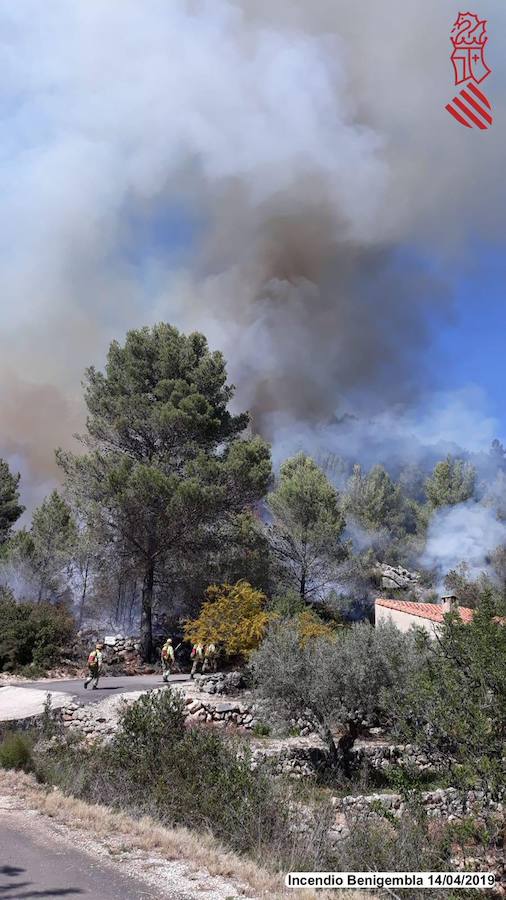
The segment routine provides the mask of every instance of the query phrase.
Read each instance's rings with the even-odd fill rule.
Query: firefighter
[[[199,668],[201,672],[204,661],[204,648],[201,643],[197,643],[193,645],[191,653],[191,657],[193,661],[190,676],[191,679],[193,679]]]
[[[161,658],[163,677],[163,681],[167,683],[175,663],[175,654],[172,639],[168,638],[162,648],[161,653]]]
[[[206,645],[204,653],[204,661],[202,669],[202,673],[203,672],[209,671],[216,672],[217,668],[217,652],[216,645],[211,641],[210,643]]]
[[[88,657],[88,667],[89,673],[84,683],[84,688],[86,689],[91,682],[93,690],[97,689],[99,677],[102,669],[103,659],[102,651],[104,646],[103,643],[97,643],[95,650],[91,651]]]

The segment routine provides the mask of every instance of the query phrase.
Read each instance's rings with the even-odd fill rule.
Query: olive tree
[[[339,631],[334,638],[321,638],[302,643],[295,620],[288,619],[272,625],[264,642],[252,658],[251,665],[257,689],[261,697],[270,702],[279,714],[286,718],[302,716],[309,719],[328,747],[331,763],[342,767],[346,775],[350,773],[350,751],[362,725],[369,723],[388,725],[392,722],[392,710],[397,708],[406,685],[422,663],[414,633],[403,634],[390,624],[381,625],[376,628],[363,623]],[[336,732],[342,736],[336,740]]]

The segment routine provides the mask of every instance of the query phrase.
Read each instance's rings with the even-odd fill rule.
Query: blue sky
[[[471,251],[471,260],[466,266],[466,271],[459,273],[458,268],[452,272],[454,307],[454,320],[435,333],[435,340],[430,352],[430,364],[437,369],[438,375],[445,387],[451,390],[465,387],[470,384],[475,385],[482,389],[486,398],[490,413],[499,419],[502,438],[506,437],[506,308],[505,297],[506,275],[506,257],[503,246],[487,246],[477,242]]]

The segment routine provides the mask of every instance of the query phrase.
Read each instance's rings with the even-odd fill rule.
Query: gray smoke
[[[292,444],[307,430],[324,429],[329,441],[343,440],[339,425],[353,415],[382,443],[382,421],[405,424],[437,380],[426,361],[433,327],[451,315],[451,291],[444,278],[420,264],[420,256],[437,253],[439,272],[460,259],[469,229],[494,238],[501,234],[505,187],[500,178],[504,140],[504,58],[500,45],[506,14],[498,0],[483,0],[479,14],[490,18],[490,87],[497,123],[486,135],[460,130],[442,108],[453,95],[449,32],[457,12],[450,2],[404,0],[366,1],[359,16],[352,0],[264,3],[251,0],[171,0],[110,0],[106,5],[57,0],[42,8],[38,0],[27,0],[3,10],[1,57],[5,138],[2,142],[0,248],[2,287],[0,378],[0,452],[26,473],[25,498],[32,504],[55,475],[52,451],[56,444],[68,445],[83,419],[79,383],[86,364],[102,365],[108,342],[132,327],[162,319],[208,332],[212,345],[223,349],[238,388],[237,405],[251,408],[255,425],[277,441],[281,429]],[[432,441],[437,424],[426,427]]]

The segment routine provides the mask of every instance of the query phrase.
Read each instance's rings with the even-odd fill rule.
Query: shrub
[[[240,581],[233,585],[224,584],[220,586],[212,585],[206,592],[207,601],[203,604],[199,618],[186,622],[185,629],[185,638],[195,643],[216,643],[229,657],[240,656],[246,658],[258,647],[265,634],[270,615],[266,611],[266,596],[260,591],[255,589],[247,581]]]
[[[340,842],[336,850],[335,864],[341,871],[430,871],[451,870],[449,863],[449,854],[443,852],[441,837],[435,833],[429,834],[426,820],[415,811],[406,812],[401,818],[397,819],[378,809],[378,813],[356,823],[355,827],[350,828],[349,836]],[[418,890],[402,890],[403,898],[418,897]]]
[[[0,671],[14,671],[26,666],[30,666],[37,670],[46,670],[60,661],[62,653],[75,633],[75,623],[69,611],[63,604],[35,603],[28,602],[18,603],[10,596],[4,593],[0,598]]]
[[[267,724],[262,722],[256,722],[252,729],[252,733],[256,736],[260,736],[261,737],[270,735],[271,731],[271,727]]]
[[[159,771],[161,753],[182,740],[184,733],[184,702],[180,694],[166,689],[160,692],[154,692],[141,696],[135,703],[125,706],[120,719],[120,724],[111,749],[110,764],[115,768],[124,768],[125,772],[144,789],[144,784],[152,780],[154,772]]]
[[[182,728],[180,698],[168,690],[140,698],[123,713],[119,730],[110,745],[87,749],[72,743],[62,744],[36,756],[36,773],[39,780],[56,785],[73,795],[92,802],[104,803],[137,815],[146,814],[166,825],[178,825],[211,832],[225,845],[237,851],[246,853],[276,868],[325,868],[327,857],[327,831],[332,815],[332,810],[308,812],[309,826],[302,830],[290,826],[295,788],[278,779],[272,780],[265,771],[252,770],[247,746],[228,740],[214,730],[204,726]]]
[[[263,776],[251,770],[248,758],[213,730],[198,726],[185,730],[183,712],[183,701],[179,694],[166,690],[144,696],[126,709],[121,719],[119,729],[110,747],[103,750],[99,766],[120,803],[127,797],[129,804],[155,815],[163,822],[208,829],[234,849],[243,850],[250,848],[258,836],[258,829],[276,828],[280,815],[269,784]]]
[[[337,625],[333,623],[327,623],[316,613],[310,609],[306,609],[297,616],[297,620],[299,635],[299,639],[302,646],[305,646],[312,641],[318,639],[335,640],[337,633]]]
[[[7,733],[0,744],[0,766],[7,769],[21,769],[27,772],[32,766],[32,750],[33,742],[30,736],[23,733],[16,732],[12,733]]]

